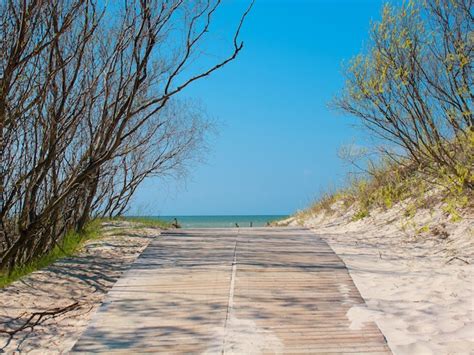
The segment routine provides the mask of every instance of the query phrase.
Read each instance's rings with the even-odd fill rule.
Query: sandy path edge
[[[440,207],[432,209],[422,209],[409,219],[404,217],[404,205],[400,204],[388,210],[377,210],[372,212],[370,217],[355,221],[351,218],[354,211],[346,211],[334,204],[332,214],[320,213],[307,216],[303,219],[290,218],[286,222],[292,225],[304,225],[323,237],[345,263],[353,280],[366,302],[366,308],[355,307],[346,314],[355,325],[366,320],[375,321],[385,336],[393,354],[474,354],[474,215],[472,210],[467,210],[461,221],[453,222]]]
[[[77,307],[70,311],[55,317],[46,317],[34,326],[17,333],[12,337],[4,333],[0,333],[0,352],[11,353],[16,352],[39,353],[64,353],[70,350],[87,326],[90,319],[102,302],[108,291],[137,258],[153,239],[160,234],[160,230],[151,228],[142,228],[126,222],[116,222],[103,224],[103,239],[89,241],[76,256],[61,260],[42,270],[37,271],[0,290],[0,329],[11,330],[23,325],[34,312],[43,312],[77,303]],[[32,319],[33,323],[40,317],[36,316]]]
[[[346,234],[331,234],[323,237],[333,249],[344,261],[355,284],[367,305],[363,307],[354,307],[346,314],[355,326],[368,321],[374,321],[385,336],[393,354],[474,354],[474,334],[473,281],[474,269],[473,265],[442,265],[435,261],[410,259],[409,251],[405,258],[393,257],[388,250],[383,250],[381,258],[378,249],[368,247],[355,242],[351,244],[345,240],[350,236]]]

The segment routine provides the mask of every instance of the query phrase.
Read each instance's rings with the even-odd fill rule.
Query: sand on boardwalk
[[[389,345],[395,354],[474,354],[474,270],[473,215],[464,215],[462,221],[452,224],[442,212],[422,211],[409,220],[402,218],[404,208],[402,204],[387,211],[374,211],[371,216],[355,222],[351,221],[354,210],[343,211],[335,204],[334,214],[309,216],[303,221],[289,220],[292,224],[302,223],[321,235],[344,261],[366,303],[365,307],[353,307],[347,314],[354,327],[358,327],[368,320],[374,320],[386,337]],[[64,353],[70,350],[85,328],[107,292],[159,231],[155,229],[138,229],[133,226],[121,224],[105,226],[105,238],[89,242],[78,256],[57,262],[47,269],[34,273],[0,291],[0,329],[8,330],[19,327],[35,312],[42,312],[77,303],[78,307],[55,318],[47,317],[32,328],[28,328],[12,337],[0,333],[0,352]],[[420,228],[429,224],[430,229]]]
[[[442,212],[441,206],[428,210],[422,210],[411,218],[403,218],[404,204],[400,204],[386,211],[373,211],[370,216],[358,221],[352,221],[353,210],[344,211],[337,203],[331,207],[335,213],[328,215],[324,213],[306,217],[302,220],[291,219],[289,224],[303,224],[322,236],[346,264],[355,283],[367,304],[364,308],[352,308],[347,315],[352,321],[352,326],[357,327],[366,320],[374,320],[385,336],[394,354],[474,354],[474,216],[471,212],[464,214],[461,221],[454,223]]]
[[[33,273],[0,290],[0,353],[24,352],[41,354],[62,353],[69,351],[85,329],[90,319],[113,284],[141,253],[153,238],[160,234],[159,229],[147,228],[140,228],[125,222],[114,222],[103,225],[104,238],[89,241],[76,256],[58,261],[47,268]],[[31,324],[38,323],[11,336],[1,331],[9,331],[20,328],[32,315]],[[41,318],[36,312],[51,312],[71,305],[70,311],[55,315],[45,315]]]

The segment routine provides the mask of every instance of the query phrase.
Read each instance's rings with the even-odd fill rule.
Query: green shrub
[[[86,241],[100,237],[100,228],[101,220],[93,220],[87,224],[82,232],[68,232],[62,241],[55,246],[51,252],[41,257],[36,259],[29,263],[15,268],[9,274],[5,272],[0,272],[0,288],[1,288],[35,271],[46,267],[60,259],[74,255],[83,245]]]
[[[367,209],[361,209],[357,211],[352,218],[353,221],[356,221],[364,218],[370,215]]]

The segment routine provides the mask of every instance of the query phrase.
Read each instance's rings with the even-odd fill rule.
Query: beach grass
[[[347,210],[352,206],[354,210],[352,221],[360,220],[370,216],[375,209],[388,210],[398,203],[407,200],[406,214],[410,216],[415,214],[418,210],[434,207],[441,201],[443,210],[455,221],[461,219],[460,211],[472,205],[473,192],[465,181],[455,180],[447,173],[439,173],[435,178],[428,172],[408,161],[402,166],[386,160],[371,166],[368,173],[361,177],[351,177],[346,186],[338,190],[325,193],[308,208],[297,213],[296,217],[301,219],[324,212],[329,215],[342,210]],[[470,162],[460,157],[459,161],[467,166]],[[339,201],[341,205],[334,210],[333,206]],[[470,176],[466,175],[465,179],[474,179],[474,175]]]
[[[100,238],[101,234],[101,226],[103,222],[116,220],[132,222],[136,224],[135,228],[153,228],[166,229],[171,227],[171,223],[158,219],[146,217],[116,217],[118,218],[108,219],[99,218],[91,221],[86,225],[83,231],[79,232],[71,231],[67,233],[63,240],[54,247],[49,253],[26,264],[16,267],[9,273],[5,271],[0,271],[0,289],[23,277],[33,272],[48,266],[60,259],[75,255],[87,241]]]
[[[125,216],[121,217],[117,217],[116,220],[120,220],[135,223],[139,225],[138,227],[154,228],[165,229],[171,228],[172,224],[171,222],[166,221],[151,217],[129,216]]]
[[[16,267],[9,273],[0,271],[0,289],[19,279],[33,272],[48,266],[60,259],[74,255],[82,247],[86,241],[100,238],[101,234],[101,226],[102,220],[96,219],[88,223],[85,227],[83,231],[79,232],[71,231],[67,233],[63,240],[59,243],[47,254],[30,262],[30,263]]]

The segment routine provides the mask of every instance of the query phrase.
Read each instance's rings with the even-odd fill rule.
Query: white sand
[[[0,351],[8,353],[26,353],[49,354],[65,353],[70,350],[87,326],[90,319],[100,305],[107,292],[121,275],[160,231],[156,229],[137,229],[124,222],[107,225],[104,230],[105,238],[89,241],[78,255],[55,263],[43,270],[35,272],[0,290]],[[25,329],[11,337],[1,331],[15,329],[24,324],[34,312],[43,312],[70,305],[78,302],[78,307],[54,318],[47,316],[36,325]],[[31,320],[36,321],[38,316]]]
[[[379,211],[360,221],[351,222],[352,210],[338,214],[339,207],[335,205],[336,214],[330,216],[320,215],[307,217],[301,221],[290,220],[294,224],[298,222],[310,227],[323,236],[346,264],[361,294],[366,301],[367,307],[353,307],[347,315],[355,329],[368,320],[373,320],[380,326],[394,354],[474,354],[474,270],[473,215],[465,215],[461,222],[451,224],[441,212],[422,211],[410,219],[402,218],[404,205],[396,206],[388,211]],[[7,329],[15,327],[23,321],[34,311],[42,311],[70,304],[74,301],[80,301],[80,308],[56,318],[48,320],[31,329],[26,329],[11,339],[5,334],[0,334],[0,349],[8,353],[15,351],[43,353],[66,353],[79,337],[108,290],[123,271],[139,254],[159,231],[144,229],[132,231],[113,227],[108,232],[109,236],[98,242],[91,242],[78,257],[57,263],[50,268],[35,273],[0,291],[0,323],[9,322]],[[414,232],[429,223],[430,231],[419,234]],[[252,326],[241,324],[251,330]]]
[[[301,220],[290,219],[291,224],[304,224],[323,236],[334,250],[345,262],[356,285],[368,306],[364,308],[352,308],[347,315],[352,321],[352,327],[358,327],[366,320],[374,320],[385,336],[394,354],[474,354],[474,240],[473,215],[466,212],[462,221],[455,223],[450,222],[439,206],[433,210],[439,212],[421,211],[411,218],[403,217],[404,204],[400,204],[387,211],[376,211],[362,220],[351,222],[353,211],[339,212],[341,208],[336,204],[332,207],[336,212],[331,215],[322,214],[305,217]],[[425,225],[424,232],[416,233]]]

